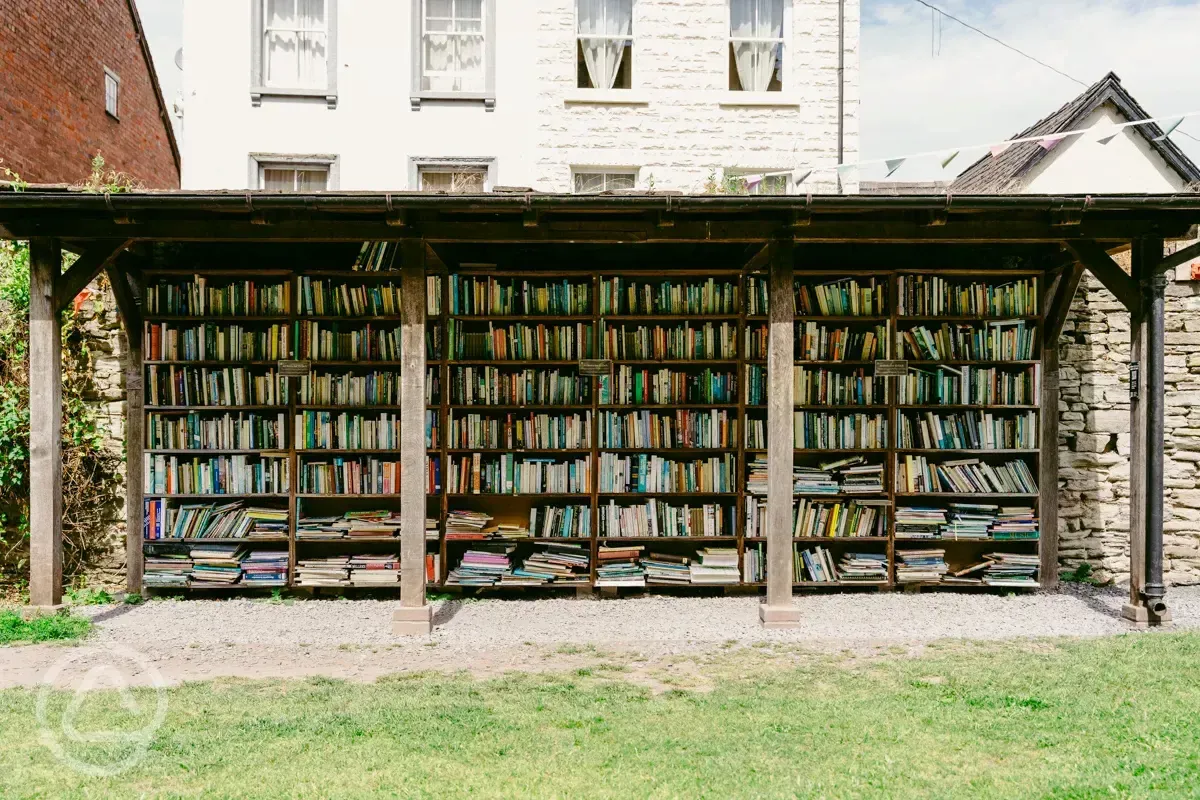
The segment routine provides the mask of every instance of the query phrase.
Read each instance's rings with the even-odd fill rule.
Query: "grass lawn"
[[[45,614],[26,619],[13,610],[0,611],[0,645],[19,643],[34,643],[80,639],[86,636],[91,630],[92,624],[89,619],[66,614]]]
[[[463,676],[401,676],[367,686],[331,680],[203,683],[170,690],[167,718],[141,764],[118,777],[89,778],[64,767],[38,742],[34,691],[0,692],[0,798],[197,797],[277,798],[356,797],[941,797],[1000,798],[1183,797],[1200,795],[1200,634],[1164,634],[1092,640],[990,644],[946,643],[922,656],[820,657],[785,648],[739,649],[657,667],[656,680],[685,687],[655,693],[630,680],[629,665],[600,654],[595,666],[567,674],[511,676],[482,682]],[[135,716],[110,695],[85,701],[74,724],[80,730],[128,725]],[[71,695],[55,695],[49,704],[53,715],[66,709]],[[140,714],[154,708],[150,694],[139,692]]]

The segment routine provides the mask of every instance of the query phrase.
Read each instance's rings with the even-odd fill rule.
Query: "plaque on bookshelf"
[[[583,359],[579,361],[578,370],[580,375],[591,376],[606,376],[611,374],[613,369],[613,363],[611,359]]]
[[[875,361],[875,377],[881,377],[885,378],[896,377],[894,378],[906,377],[908,373],[908,360],[888,360],[880,359]]]
[[[281,377],[305,377],[311,373],[312,366],[310,361],[292,360],[280,360],[278,363],[278,372]]]

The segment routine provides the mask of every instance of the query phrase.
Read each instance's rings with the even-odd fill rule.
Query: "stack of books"
[[[685,585],[692,582],[688,557],[671,554],[652,553],[647,557],[642,559],[642,565],[645,570],[646,578],[649,583],[678,585]]]
[[[144,560],[144,570],[143,583],[148,588],[180,588],[187,587],[193,566],[193,562],[186,551],[181,553],[168,553],[162,552],[151,555],[147,554]]]
[[[883,484],[884,468],[883,464],[872,464],[860,463],[839,468],[835,468],[841,480],[841,492],[848,494],[861,494],[880,493],[884,492]],[[858,462],[865,462],[865,459],[859,458]]]
[[[466,510],[450,510],[447,517],[445,538],[449,540],[456,539],[481,540],[486,538],[488,528],[493,518],[491,515],[481,512]]]
[[[1037,576],[1040,560],[1038,555],[1026,555],[1007,553],[992,553],[984,556],[991,562],[982,572],[982,580],[985,585],[1006,587],[1037,588]]]
[[[298,561],[296,569],[296,585],[316,587],[349,586],[349,556],[336,556],[332,557],[308,559]]]
[[[947,539],[964,539],[985,540],[990,537],[990,530],[996,519],[999,509],[997,505],[950,503],[949,508],[949,520],[947,524],[940,526],[940,537]]]
[[[426,518],[425,523],[425,537],[427,541],[437,541],[440,534],[440,527],[438,519],[434,518]]]
[[[991,528],[991,537],[996,540],[1035,540],[1039,538],[1039,523],[1034,509],[1030,507],[1001,507]]]
[[[698,562],[692,562],[689,566],[690,579],[692,584],[736,584],[740,581],[738,553],[736,548],[723,548],[707,547],[697,553]]]
[[[401,520],[399,512],[383,510],[357,511],[347,512],[344,516],[345,528],[348,538],[365,538],[394,537],[399,536]]]
[[[510,556],[515,546],[490,546],[488,547],[468,550],[464,555],[458,567],[451,571],[447,580],[447,585],[474,586],[495,586],[504,574],[511,570]]]
[[[598,558],[596,587],[645,587],[646,573],[640,563],[643,546],[613,547],[601,546],[598,551]]]
[[[818,546],[810,550],[801,551],[795,547],[793,551],[793,577],[798,582],[834,583],[838,581],[838,573],[831,555],[826,548]]]
[[[248,586],[268,587],[283,586],[287,584],[288,554],[287,550],[255,550],[248,553],[241,561],[240,565],[243,576],[243,585]]]
[[[946,510],[941,508],[923,507],[897,507],[895,515],[895,538],[900,539],[931,539],[938,538],[942,529],[947,523]]]
[[[590,555],[585,545],[552,543],[545,546],[525,559],[521,566],[504,575],[501,580],[501,585],[587,584],[590,577]]]
[[[240,545],[228,544],[230,545],[200,545],[191,548],[190,557],[193,562],[192,583],[193,587],[232,585],[238,583],[242,576],[241,559],[245,554],[244,548]]]
[[[395,554],[360,554],[350,556],[348,564],[350,570],[349,577],[352,584],[356,586],[394,586],[399,584],[400,578],[400,562]]]
[[[941,583],[943,575],[947,572],[947,566],[944,559],[945,555],[945,549],[930,549],[926,550],[911,550],[897,551],[897,557],[898,561],[896,569],[897,583]]]
[[[328,540],[345,538],[346,531],[342,524],[342,517],[332,516],[330,517],[309,517],[298,520],[296,536],[298,540]]]
[[[793,494],[838,494],[840,487],[832,472],[821,469],[803,466],[793,466]]]
[[[758,496],[766,496],[768,489],[768,462],[766,456],[757,456],[748,465],[748,476],[746,490],[748,494]]]
[[[888,579],[888,559],[886,554],[880,553],[845,553],[838,564],[838,579],[843,582],[850,583],[886,583]]]

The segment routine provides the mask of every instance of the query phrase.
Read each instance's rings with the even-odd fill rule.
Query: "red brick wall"
[[[110,168],[125,171],[149,188],[178,189],[180,178],[151,77],[127,0],[0,0],[0,160],[30,183],[80,183],[90,171],[90,159],[99,151]],[[106,66],[121,78],[119,121],[106,114],[104,102],[104,71]]]

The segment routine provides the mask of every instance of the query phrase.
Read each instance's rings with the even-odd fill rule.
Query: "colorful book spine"
[[[636,449],[726,448],[736,447],[737,427],[736,412],[715,409],[710,411],[677,410],[673,413],[644,411],[634,412],[601,412],[599,422],[600,447]]]
[[[171,365],[151,365],[147,367],[145,397],[147,406],[200,407],[230,407],[250,405],[287,405],[289,381],[276,373],[275,369],[255,370],[239,367],[186,367]]]
[[[497,449],[516,450],[583,449],[590,447],[592,419],[590,411],[581,414],[511,413],[500,415],[455,412],[451,414],[449,447],[457,449]]]
[[[250,413],[233,415],[228,413],[218,416],[190,412],[185,416],[150,413],[145,423],[146,447],[152,450],[236,450],[281,449],[287,447],[285,414],[269,415]]]
[[[590,379],[582,378],[572,370],[519,369],[515,370],[486,366],[460,366],[451,369],[451,400],[455,405],[486,406],[502,405],[523,406],[554,405],[583,405],[591,402]]]
[[[590,282],[573,282],[567,279],[556,281],[534,281],[523,279],[451,275],[450,280],[450,314],[464,316],[484,316],[587,315],[592,313],[592,288]]]
[[[609,325],[605,327],[603,343],[603,357],[618,360],[726,360],[736,358],[737,351],[736,344],[737,325],[729,322],[719,323],[710,322],[694,325],[689,323],[673,326],[657,326]]]
[[[994,317],[1037,316],[1039,307],[1039,280],[1033,277],[1001,282],[967,281],[924,275],[902,275],[898,277],[899,314],[903,316],[989,316]]]
[[[289,491],[289,459],[279,457],[231,456],[183,457],[146,453],[144,457],[144,492],[151,495],[192,494],[285,494]]]
[[[615,277],[603,279],[600,284],[601,315],[625,315],[652,314],[671,315],[738,314],[740,310],[738,286],[735,281],[721,281],[711,278],[700,281],[640,281]]]
[[[149,361],[265,361],[291,358],[287,325],[280,324],[262,325],[251,327],[234,324],[205,323],[196,325],[182,326],[166,323],[147,323],[144,344],[145,357]]]

